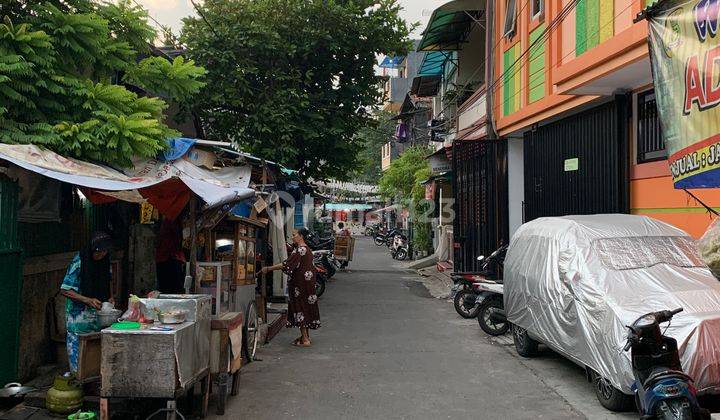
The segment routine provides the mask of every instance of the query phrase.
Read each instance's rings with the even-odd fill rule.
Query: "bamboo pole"
[[[189,205],[190,217],[191,240],[190,247],[190,274],[194,280],[192,293],[197,293],[200,288],[200,280],[197,274],[197,237],[196,214],[196,196],[192,193],[191,196]]]

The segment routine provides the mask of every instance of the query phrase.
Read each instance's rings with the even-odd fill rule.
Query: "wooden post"
[[[109,407],[108,399],[106,398],[101,398],[100,401],[100,419],[103,420],[110,420]]]
[[[200,280],[197,274],[197,238],[196,215],[196,201],[197,199],[195,195],[191,193],[190,204],[189,202],[191,236],[190,257],[190,274],[194,280],[192,293],[198,293],[200,286]]]
[[[260,276],[261,290],[261,296],[256,301],[256,305],[259,310],[259,314],[265,323],[268,323],[267,310],[267,274],[263,274]],[[270,220],[265,227],[263,235],[263,239],[264,249],[262,251],[263,261],[262,259],[263,267],[267,259],[268,241],[269,240],[268,229],[270,225]],[[262,176],[263,190],[267,184],[268,180],[267,166],[264,160],[262,162],[263,167]],[[259,252],[256,248],[255,253]]]

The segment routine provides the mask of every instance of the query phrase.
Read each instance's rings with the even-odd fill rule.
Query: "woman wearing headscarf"
[[[106,301],[114,304],[114,299],[111,292],[111,278],[110,253],[112,246],[111,237],[104,232],[94,232],[88,248],[76,254],[69,266],[61,287],[60,293],[67,298],[66,307],[67,329],[67,351],[71,371],[77,372],[79,334],[99,331],[96,312]]]
[[[314,265],[312,252],[305,242],[309,232],[306,228],[302,228],[293,231],[292,240],[292,245],[288,245],[288,251],[291,255],[282,263],[262,268],[261,273],[266,273],[277,270],[282,270],[289,275],[288,288],[289,299],[287,328],[300,327],[301,335],[291,344],[301,347],[310,347],[312,343],[309,334],[309,329],[316,329],[320,327],[320,320],[318,304],[318,298],[315,291],[316,283],[316,273]]]

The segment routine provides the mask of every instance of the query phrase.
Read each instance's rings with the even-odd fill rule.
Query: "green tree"
[[[390,166],[382,175],[379,182],[379,190],[382,197],[393,198],[411,210],[414,231],[413,246],[415,250],[425,250],[430,251],[431,245],[431,224],[423,217],[419,217],[427,214],[430,204],[425,198],[425,187],[419,183],[428,179],[431,174],[429,163],[426,158],[432,150],[425,146],[414,146],[405,150],[401,156],[392,162]]]
[[[382,146],[392,139],[395,131],[396,121],[389,119],[393,116],[390,113],[381,111],[375,114],[373,118],[368,120],[364,126],[359,129],[355,137],[357,143],[359,148],[358,159],[360,167],[355,174],[355,177],[358,181],[371,184],[377,184],[382,173],[381,166],[381,150]]]
[[[364,107],[376,105],[382,99],[378,85],[381,78],[375,74],[376,57],[381,54],[404,53],[410,45],[408,38],[411,28],[399,16],[400,7],[396,0],[206,0],[199,9],[200,17],[185,19],[181,39],[187,44],[189,56],[208,69],[208,86],[198,98],[198,110],[207,139],[232,140],[245,150],[297,169],[302,177],[350,179],[360,165],[357,155],[362,146],[356,134],[372,118]]]
[[[379,191],[381,195],[386,198],[395,198],[407,204],[413,199],[413,191],[418,195],[419,188],[418,183],[428,178],[425,173],[429,174],[429,164],[426,158],[431,151],[427,146],[413,146],[408,148],[396,159],[392,161],[389,167],[382,175],[379,181]],[[423,192],[419,197],[425,197]]]
[[[185,102],[202,87],[204,70],[181,58],[169,62],[166,58],[149,57],[139,61],[140,56],[150,56],[150,44],[157,34],[147,23],[147,12],[125,0],[115,3],[101,3],[84,0],[59,0],[44,2],[23,0],[0,6],[0,15],[4,16],[0,25],[0,142],[44,145],[62,154],[122,166],[129,165],[133,156],[151,157],[164,147],[164,139],[178,134],[163,123],[166,102],[154,95]],[[141,97],[120,82],[144,89],[148,94]]]

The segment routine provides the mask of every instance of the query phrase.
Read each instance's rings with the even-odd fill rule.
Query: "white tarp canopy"
[[[138,160],[134,161],[134,167],[121,172],[112,168],[62,156],[49,150],[33,145],[18,145],[0,144],[0,158],[27,170],[64,182],[91,189],[108,196],[128,201],[142,201],[142,197],[138,190],[152,187],[174,178],[178,179],[203,200],[208,208],[232,201],[242,200],[253,196],[255,191],[249,187],[251,172],[250,166],[233,167],[212,171],[201,168],[181,158],[171,161],[163,161],[152,159]]]
[[[682,367],[693,379],[699,392],[720,392],[720,283],[702,261],[693,239],[681,230],[660,221],[642,216],[612,214],[604,215],[540,218],[524,225],[513,235],[504,266],[504,302],[508,321],[523,328],[546,344],[577,362],[591,368],[624,392],[629,394],[633,379],[629,352],[623,351],[627,336],[627,326],[645,313],[683,308],[667,328],[666,335],[677,340]]]

